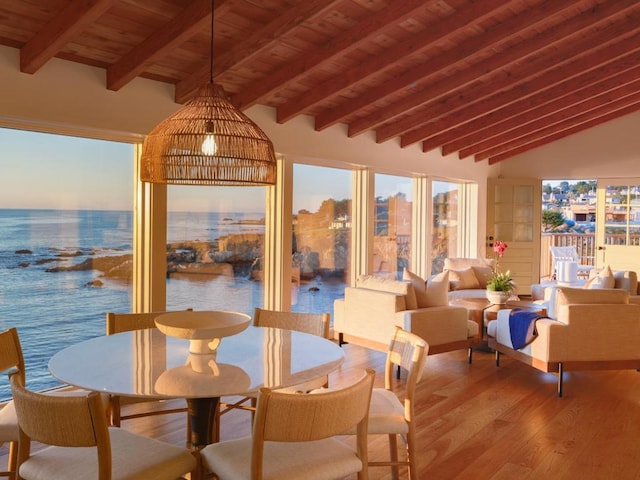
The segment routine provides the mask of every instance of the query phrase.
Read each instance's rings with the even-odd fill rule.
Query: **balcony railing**
[[[580,260],[580,264],[595,266],[595,234],[561,233],[543,233],[541,237],[541,251],[540,276],[541,280],[550,279],[553,275],[554,268],[553,267],[552,257],[549,246],[574,246],[578,253]]]

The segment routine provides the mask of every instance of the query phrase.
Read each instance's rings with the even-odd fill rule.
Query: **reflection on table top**
[[[55,354],[49,362],[49,369],[53,376],[65,383],[86,389],[130,396],[201,398],[244,394],[254,392],[263,386],[277,388],[303,383],[331,372],[343,362],[344,356],[342,349],[334,343],[320,337],[303,333],[271,328],[249,327],[242,333],[224,338],[214,354],[190,354],[188,340],[170,337],[155,329],[139,330],[91,339],[71,346]]]

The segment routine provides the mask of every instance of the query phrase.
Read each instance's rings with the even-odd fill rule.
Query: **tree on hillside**
[[[553,210],[544,210],[542,213],[542,228],[544,232],[549,232],[556,228],[564,223],[564,218],[561,212]]]

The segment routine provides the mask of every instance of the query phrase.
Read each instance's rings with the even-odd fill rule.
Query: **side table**
[[[486,326],[489,321],[497,319],[497,312],[506,309],[516,309],[514,308],[524,309],[536,312],[542,315],[546,314],[546,310],[544,306],[528,300],[509,300],[503,304],[491,304],[486,298],[476,297],[459,297],[461,298],[452,299],[450,303],[453,306],[458,306],[467,308],[469,315],[469,319],[474,321],[478,324],[481,334],[482,340],[486,342]]]

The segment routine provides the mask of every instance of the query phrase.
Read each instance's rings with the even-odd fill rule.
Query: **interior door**
[[[541,203],[541,181],[537,179],[509,179],[489,178],[488,182],[487,201],[487,229],[486,247],[488,258],[493,255],[493,241],[500,240],[505,242],[509,245],[500,263],[500,267],[502,271],[510,270],[513,278],[516,283],[518,295],[529,295],[531,291],[531,285],[539,282],[540,247]]]
[[[598,179],[596,231],[596,266],[601,269],[606,265],[610,266],[612,270],[629,270],[640,271],[640,178],[627,178],[625,179]]]

